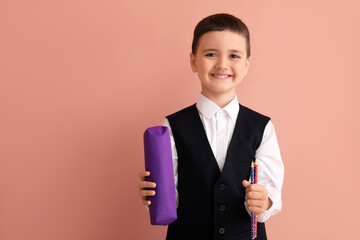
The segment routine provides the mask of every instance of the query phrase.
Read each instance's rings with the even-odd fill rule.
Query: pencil
[[[251,239],[255,239],[256,238],[255,221],[255,214],[252,210],[251,213]],[[251,184],[254,184],[255,182],[255,168],[254,163],[252,160],[251,169],[251,176],[250,181],[251,179]]]
[[[258,182],[258,166],[257,159],[255,159],[254,170],[254,181],[256,185]],[[257,215],[255,212],[254,221],[255,221],[254,225],[255,239],[257,236]]]

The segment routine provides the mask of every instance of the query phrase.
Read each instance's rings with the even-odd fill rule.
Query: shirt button
[[[219,187],[220,190],[224,190],[226,186],[225,184],[220,184]]]
[[[223,212],[224,211],[226,210],[226,206],[224,205],[220,205],[219,210]]]
[[[221,227],[220,229],[219,227],[219,232],[222,236],[225,232],[225,229]]]

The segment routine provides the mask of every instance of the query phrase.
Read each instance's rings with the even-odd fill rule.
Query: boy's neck
[[[235,96],[235,92],[233,93],[225,94],[215,95],[217,94],[212,94],[201,92],[202,94],[203,95],[213,102],[221,108],[223,108],[227,105],[233,100]]]

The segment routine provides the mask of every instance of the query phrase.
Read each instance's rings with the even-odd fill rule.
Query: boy
[[[175,183],[177,190],[177,206],[178,219],[169,225],[166,239],[170,240],[211,239],[250,239],[251,229],[250,210],[258,214],[257,240],[267,239],[264,221],[281,210],[281,191],[284,169],[274,129],[269,117],[260,114],[238,103],[235,88],[246,75],[250,64],[250,48],[249,33],[246,26],[240,19],[228,14],[216,14],[208,17],[199,22],[195,29],[190,60],[192,71],[197,73],[201,83],[202,90],[197,103],[166,117],[163,125],[169,128],[172,145],[175,179]],[[155,195],[155,190],[146,190],[146,188],[156,188],[156,183],[148,182],[143,179],[151,173],[144,171],[139,173],[140,180],[139,192],[145,206],[152,204],[145,197]],[[258,175],[258,184],[251,184],[245,180],[250,178],[250,166],[255,157],[258,161],[259,166]]]

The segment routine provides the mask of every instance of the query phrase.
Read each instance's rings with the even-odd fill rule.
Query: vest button
[[[226,206],[224,205],[220,205],[219,210],[221,211],[225,211],[226,210]]]
[[[225,184],[220,184],[219,187],[220,190],[224,190],[226,186]]]
[[[225,232],[225,229],[221,227],[220,229],[219,227],[219,232],[222,236]]]

